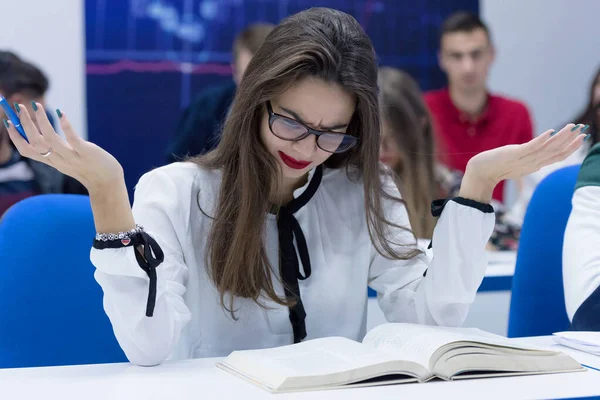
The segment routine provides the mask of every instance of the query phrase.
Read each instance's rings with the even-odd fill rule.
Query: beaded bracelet
[[[129,240],[134,234],[142,232],[144,230],[142,226],[137,223],[134,229],[128,231],[116,233],[97,233],[94,240],[104,242],[119,240]]]

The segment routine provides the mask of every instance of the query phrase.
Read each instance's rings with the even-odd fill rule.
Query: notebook
[[[296,344],[268,349],[235,351],[216,366],[272,392],[285,392],[419,382],[423,383],[435,379],[449,380],[514,375],[584,371],[583,367],[571,357],[559,352],[522,345],[512,340],[471,328],[451,328],[399,323],[382,324],[370,331],[361,343],[342,337],[331,337],[310,340]]]

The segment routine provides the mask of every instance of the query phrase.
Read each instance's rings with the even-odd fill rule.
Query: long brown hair
[[[595,86],[600,82],[600,66],[594,76],[589,89],[589,100],[585,109],[574,119],[572,121],[577,124],[585,124],[590,125],[589,135],[591,136],[588,142],[591,147],[600,141],[600,117],[598,116],[600,112],[600,103],[594,101],[594,92]]]
[[[418,238],[431,238],[436,221],[430,214],[430,205],[437,193],[438,189],[435,178],[435,162],[434,155],[435,143],[431,117],[424,102],[418,83],[408,74],[400,70],[389,67],[382,67],[379,72],[380,95],[379,97],[382,116],[391,130],[389,133],[397,145],[401,160],[394,170],[402,196],[407,205],[411,226]]]
[[[386,239],[391,226],[404,229],[385,220],[381,204],[382,188],[378,164],[380,118],[377,99],[377,67],[375,53],[370,40],[353,17],[340,11],[324,8],[313,8],[285,18],[267,38],[249,64],[235,97],[218,146],[214,151],[194,160],[201,166],[222,171],[222,180],[218,202],[207,244],[207,270],[220,293],[222,306],[234,316],[233,303],[235,297],[250,298],[262,307],[261,296],[282,305],[290,305],[294,302],[277,296],[272,281],[272,268],[268,261],[263,241],[265,218],[270,209],[269,196],[277,191],[280,179],[277,161],[266,149],[260,140],[260,123],[266,116],[265,103],[301,79],[310,76],[338,84],[357,99],[357,107],[346,132],[359,138],[360,144],[347,153],[332,155],[324,165],[330,168],[347,168],[347,172],[356,171],[364,183],[366,215],[370,236],[378,251],[386,257],[396,259],[407,259],[416,255],[418,251]],[[223,299],[228,295],[227,306]]]

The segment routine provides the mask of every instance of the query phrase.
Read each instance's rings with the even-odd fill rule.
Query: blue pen
[[[0,94],[0,105],[13,125],[25,140],[28,141],[27,137],[23,128],[21,124],[20,120],[11,107],[6,99]]]

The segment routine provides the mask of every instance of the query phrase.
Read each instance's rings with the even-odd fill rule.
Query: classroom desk
[[[346,400],[434,398],[449,399],[482,399],[561,398],[600,395],[600,358],[556,345],[549,336],[523,339],[527,343],[561,350],[571,355],[583,364],[597,368],[575,373],[466,380],[451,382],[436,381],[423,384],[412,384],[284,394],[271,394],[214,366],[219,359],[200,359],[177,362],[169,362],[156,367],[139,367],[129,364],[113,364],[81,366],[11,369],[0,370],[0,395],[1,399],[20,400],[40,399],[49,400],[136,400],[171,399],[175,400],[232,399],[252,400],[257,399],[342,399]]]

